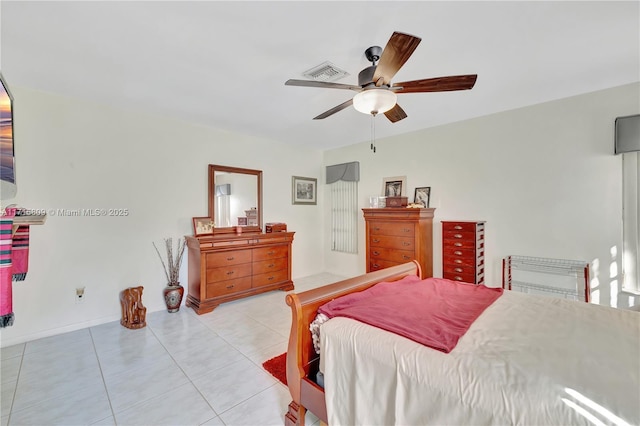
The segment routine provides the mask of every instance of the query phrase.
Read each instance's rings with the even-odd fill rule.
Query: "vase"
[[[168,312],[171,313],[178,312],[181,304],[184,292],[184,287],[177,283],[173,285],[167,285],[164,289],[164,297]]]

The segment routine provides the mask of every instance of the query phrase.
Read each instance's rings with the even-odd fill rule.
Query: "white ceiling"
[[[349,99],[353,91],[284,86],[288,78],[302,79],[303,72],[328,60],[351,74],[338,82],[357,85],[357,72],[369,65],[363,51],[371,45],[384,46],[394,30],[422,37],[422,42],[393,80],[402,81],[461,74],[479,74],[476,86],[470,91],[399,95],[399,102],[409,117],[392,125],[384,116],[377,117],[375,135],[379,138],[620,85],[640,80],[640,2],[587,1],[525,2],[419,2],[339,2],[278,2],[164,1],[114,2],[72,1],[18,2],[0,1],[1,41],[0,67],[9,84],[171,116],[179,119],[289,143],[325,149],[369,140],[371,133],[370,117],[349,108],[321,121],[311,118]]]

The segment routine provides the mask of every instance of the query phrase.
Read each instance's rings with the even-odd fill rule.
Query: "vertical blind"
[[[357,231],[358,217],[357,210],[358,204],[357,183],[359,180],[359,162],[351,162],[326,167],[326,182],[330,186],[331,194],[331,227],[332,251],[336,251],[348,253],[357,253]]]

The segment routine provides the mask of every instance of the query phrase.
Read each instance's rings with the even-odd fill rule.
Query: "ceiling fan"
[[[440,77],[396,83],[392,84],[391,80],[413,53],[420,42],[421,38],[398,32],[394,32],[383,50],[378,46],[369,47],[365,52],[365,57],[373,64],[360,72],[358,78],[358,85],[352,85],[330,82],[289,79],[284,85],[295,86],[343,89],[358,92],[353,98],[313,118],[324,119],[352,105],[357,110],[366,114],[376,115],[382,113],[392,122],[397,122],[407,117],[406,113],[396,102],[398,94],[411,93],[467,90],[473,88],[477,78],[477,74]]]

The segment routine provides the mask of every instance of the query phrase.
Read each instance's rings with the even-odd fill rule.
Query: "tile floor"
[[[285,293],[280,290],[224,304],[207,314],[198,315],[191,309],[183,306],[178,313],[154,312],[147,314],[147,327],[137,330],[125,329],[117,321],[1,349],[1,387],[0,425],[282,425],[284,414],[291,399],[287,388],[262,368],[262,362],[286,351],[290,322],[290,309],[284,301]],[[320,274],[296,280],[296,292],[302,291],[342,279],[333,274]],[[318,424],[318,419],[309,414],[308,424]]]

